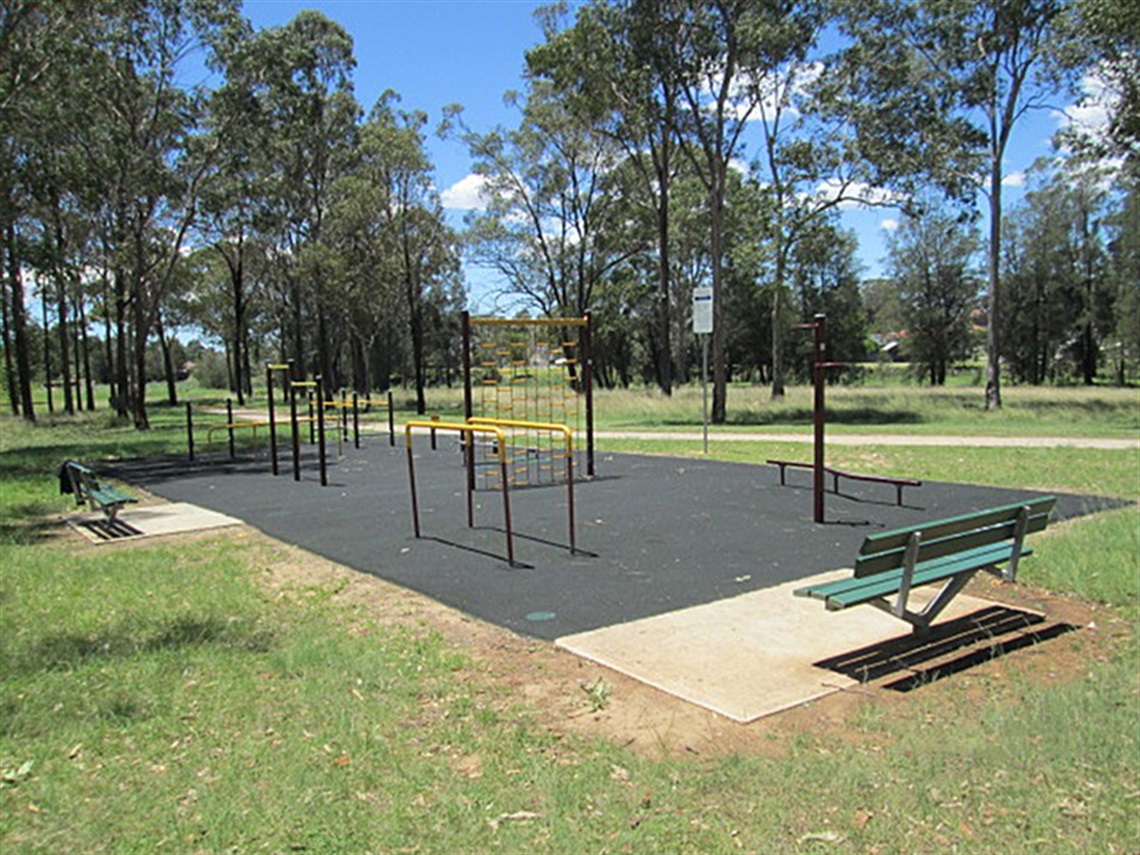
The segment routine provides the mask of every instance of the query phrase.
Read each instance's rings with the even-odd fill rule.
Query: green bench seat
[[[136,503],[137,498],[110,485],[100,482],[93,470],[75,461],[68,460],[61,466],[60,475],[61,491],[75,494],[77,505],[84,505],[101,510],[108,520],[114,520],[122,507],[127,504]]]
[[[1010,582],[1015,581],[1019,560],[1033,552],[1024,546],[1025,535],[1045,529],[1056,498],[1048,496],[870,536],[865,539],[856,560],[853,577],[794,590],[795,595],[823,600],[828,610],[836,611],[864,604],[870,604],[912,624],[916,631],[924,631],[978,571],[991,572]],[[912,588],[939,583],[944,585],[920,612],[907,606]]]

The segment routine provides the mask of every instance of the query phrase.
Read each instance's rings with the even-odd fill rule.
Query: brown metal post
[[[594,419],[592,373],[592,312],[585,312],[585,326],[581,328],[580,337],[579,354],[582,372],[582,380],[586,398],[586,439],[587,475],[593,478],[595,474],[594,453]]]
[[[279,469],[277,449],[277,442],[273,382],[273,369],[271,365],[267,365],[266,369],[268,412],[271,461],[271,471],[274,476],[278,475]]]
[[[347,398],[347,390],[342,387],[341,394],[340,410],[341,418],[341,434],[343,442],[347,442],[348,436],[348,421]]]
[[[389,433],[389,443],[391,447],[395,447],[395,429],[393,405],[394,401],[392,392],[389,388],[387,395],[388,419]]]
[[[189,402],[186,403],[187,432],[188,442],[188,449],[189,461],[195,461],[195,455],[193,437],[192,408],[192,404]]]
[[[235,439],[233,425],[233,416],[232,399],[227,397],[226,401],[229,456],[232,461],[236,458],[235,446]]]
[[[826,316],[821,313],[814,316],[813,366],[814,398],[813,414],[814,430],[814,481],[813,485],[814,497],[814,521],[822,524],[825,520],[825,378]]]
[[[308,414],[309,438],[309,443],[312,444],[316,442],[316,431],[314,419],[315,415],[313,396],[313,391],[315,387],[309,387],[307,390]]]
[[[321,486],[327,486],[326,436],[324,420],[324,393],[322,376],[318,374],[315,378],[316,411],[318,443],[319,477]],[[310,407],[312,410],[312,401],[310,397]]]
[[[463,364],[464,396],[464,420],[470,419],[473,415],[473,398],[471,364],[471,348],[470,313],[464,310],[461,314],[461,340]],[[468,450],[465,454],[467,473],[468,489],[469,493],[474,491],[476,482],[474,452],[469,448],[474,444],[472,435],[467,435],[460,438]]]
[[[354,391],[352,398],[353,425],[354,443],[354,447],[360,449],[359,414],[359,397],[358,392]]]
[[[293,475],[294,481],[300,481],[300,446],[299,429],[297,415],[296,386],[290,380],[289,390],[292,443],[293,469]]]
[[[566,465],[568,488],[568,520],[570,540],[570,549],[572,555],[576,553],[575,521],[574,510],[574,489],[573,466],[573,448],[569,441],[567,443],[567,461]]]
[[[410,491],[412,507],[412,511],[414,535],[417,539],[421,536],[419,523],[417,495],[415,481],[415,477],[413,453],[413,448],[409,437],[406,443],[406,450],[408,465]]]
[[[508,469],[506,451],[501,449],[500,461],[503,497],[504,527],[505,526],[508,557],[508,561],[511,566],[515,566],[514,555],[513,538],[509,497]]]

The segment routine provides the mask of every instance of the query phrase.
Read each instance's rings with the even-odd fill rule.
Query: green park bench
[[[63,463],[59,471],[61,493],[71,493],[75,495],[77,505],[84,505],[101,510],[107,520],[114,520],[120,510],[124,505],[137,502],[136,498],[112,486],[100,482],[93,470],[75,461],[69,460]]]
[[[923,632],[978,571],[988,571],[1011,583],[1016,577],[1019,560],[1033,551],[1024,547],[1025,535],[1044,530],[1057,498],[1048,496],[869,536],[864,541],[855,562],[853,577],[794,590],[794,595],[822,599],[831,612],[868,603],[910,623],[916,632]],[[907,608],[912,588],[942,583],[942,587],[920,612]]]

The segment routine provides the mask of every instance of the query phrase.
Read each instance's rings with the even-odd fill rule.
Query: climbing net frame
[[[558,424],[585,435],[585,442],[574,443],[585,460],[575,468],[589,477],[594,477],[594,423],[591,342],[592,321],[589,313],[581,317],[518,319],[475,317],[462,313],[462,337],[465,417]],[[565,482],[570,473],[556,437],[551,432],[511,427],[506,433],[512,462],[508,475],[512,486],[532,486]],[[484,442],[485,448],[477,448],[474,476],[480,488],[498,488],[498,450]]]

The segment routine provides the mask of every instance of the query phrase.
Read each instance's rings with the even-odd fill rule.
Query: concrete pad
[[[849,577],[850,570],[837,570],[695,607],[558,638],[555,645],[744,724],[857,684],[854,679],[812,664],[849,651],[910,634],[910,626],[870,606],[829,613],[821,601],[793,596],[793,589]],[[966,615],[991,605],[985,601],[960,594],[939,617],[939,623]],[[921,607],[918,590],[912,592],[912,607]]]
[[[242,520],[188,503],[170,503],[157,505],[127,508],[121,511],[113,523],[107,521],[101,513],[85,513],[69,519],[72,526],[96,543],[114,542],[132,538],[182,533],[243,524]]]

